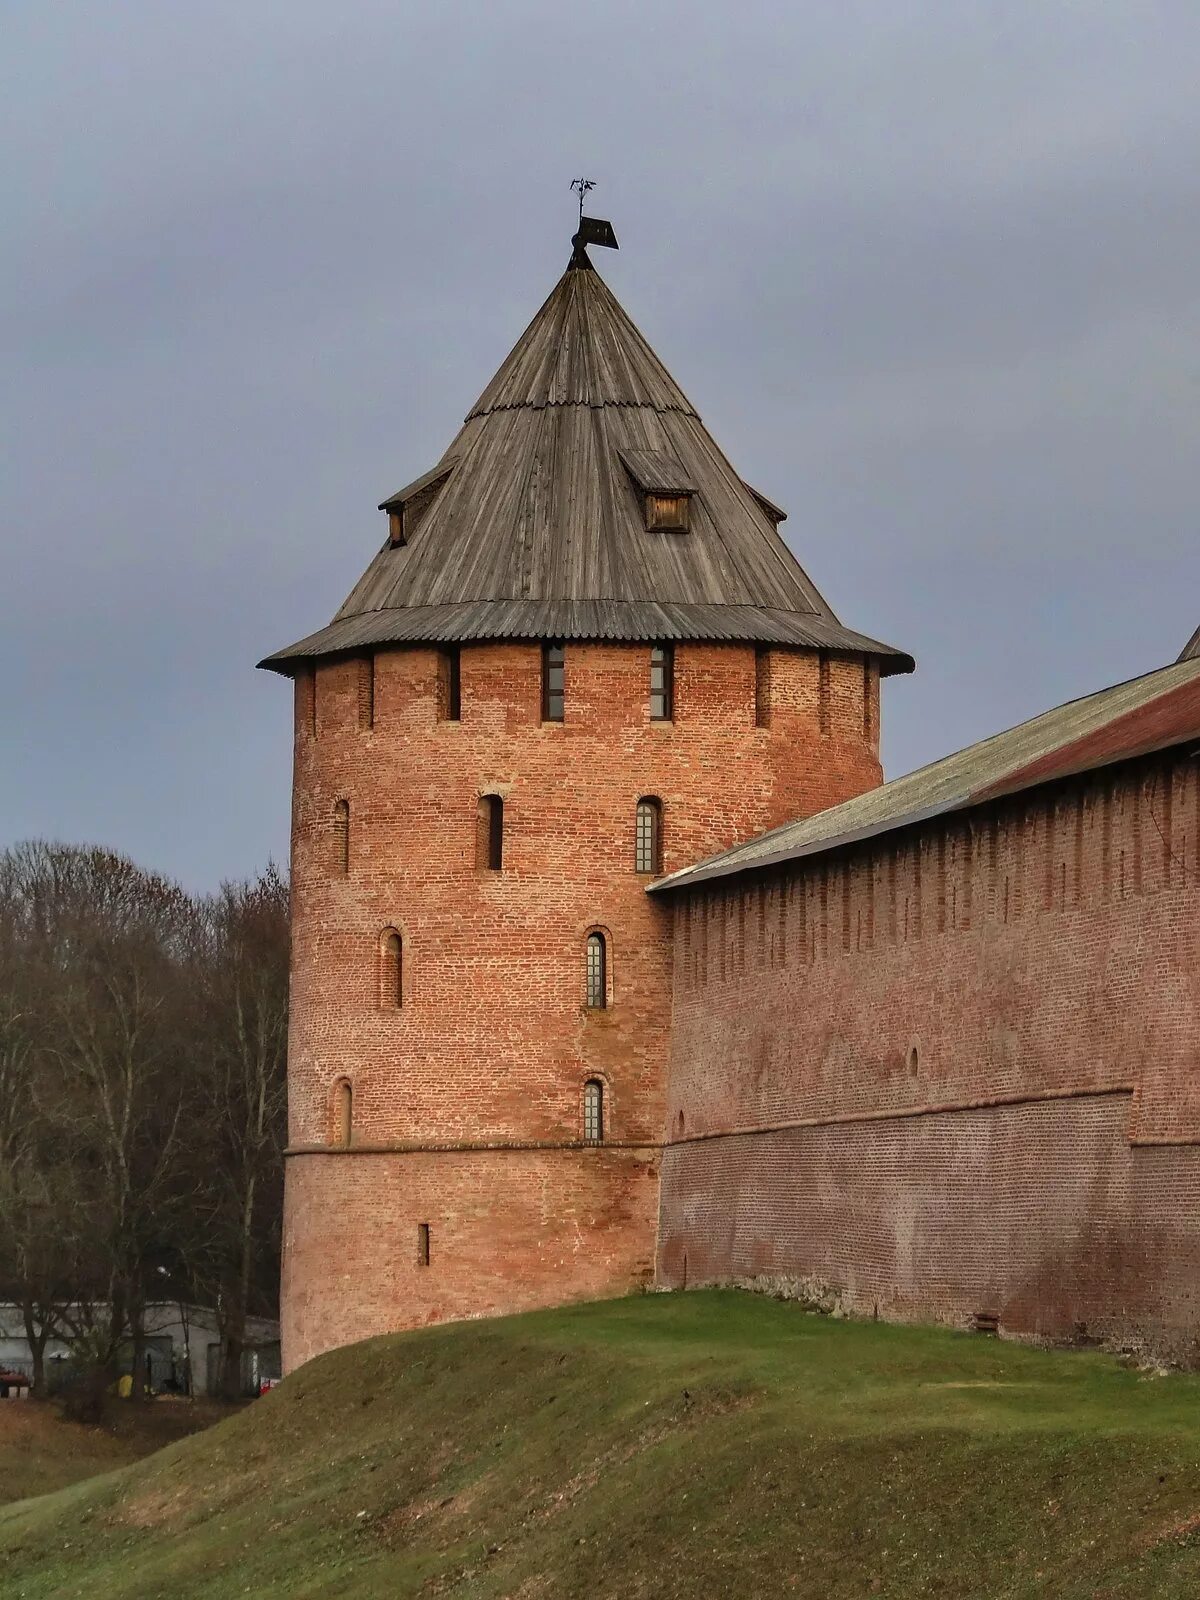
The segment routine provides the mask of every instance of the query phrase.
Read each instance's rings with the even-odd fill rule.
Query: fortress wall
[[[400,1328],[533,1309],[574,1300],[618,1295],[652,1279],[658,1186],[658,1151],[597,1148],[541,1151],[519,1149],[468,1152],[308,1154],[289,1161],[285,1201],[282,1335],[289,1369],[329,1348]],[[417,1225],[430,1225],[428,1266],[418,1260]]]
[[[567,643],[565,722],[541,722],[541,651],[535,643],[464,644],[461,653],[461,721],[446,720],[437,650],[412,646],[327,663],[297,681],[293,839],[293,948],[289,1083],[290,1127],[283,1306],[285,1364],[376,1330],[610,1292],[632,1284],[653,1254],[654,1204],[627,1201],[627,1166],[582,1146],[582,1086],[592,1077],[605,1084],[607,1140],[656,1148],[662,1137],[670,1019],[670,911],[647,896],[634,862],[635,803],[648,794],[663,802],[665,871],[878,783],[877,675],[859,660],[773,650],[766,727],[757,724],[752,646],[677,645],[673,721],[649,721],[649,645]],[[491,792],[504,798],[503,871],[476,865],[479,796]],[[585,1006],[585,937],[598,927],[609,940],[610,1005],[599,1011]],[[403,1006],[380,1003],[380,937],[390,928],[403,936]],[[409,1246],[419,1220],[440,1240],[437,1274],[415,1271]],[[342,1081],[353,1088],[353,1148],[338,1151],[337,1099]],[[335,807],[349,803],[349,865],[343,872]],[[419,1150],[458,1144],[436,1156],[437,1189],[417,1180],[428,1164]]]
[[[827,1279],[865,1313],[961,1320],[982,1309],[1017,1333],[1130,1335],[1178,1350],[1200,1331],[1194,1287],[1200,1256],[1200,787],[1195,760],[1169,754],[1084,776],[841,852],[693,891],[675,905],[675,999],[657,1273],[665,1284],[777,1276]]]

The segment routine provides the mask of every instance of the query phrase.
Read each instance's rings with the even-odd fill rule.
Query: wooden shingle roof
[[[513,638],[746,640],[872,654],[884,673],[913,670],[911,656],[844,627],[780,538],[771,506],[745,484],[708,433],[693,407],[593,268],[569,267],[478,401],[441,459],[385,505],[425,492],[404,544],[381,548],[331,624],[260,663],[287,673],[303,659],[390,642]],[[669,477],[691,494],[690,530],[682,535],[647,529],[643,492],[653,477]]]

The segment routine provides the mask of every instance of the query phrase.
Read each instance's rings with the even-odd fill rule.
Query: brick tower
[[[649,1278],[653,1267],[671,1005],[669,915],[644,892],[652,878],[878,783],[878,676],[911,669],[911,658],[843,627],[781,541],[781,510],[741,480],[577,243],[570,265],[437,464],[384,503],[389,536],[331,625],[262,663],[294,678],[293,949],[283,1320],[285,1363],[385,1330],[620,1292]]]

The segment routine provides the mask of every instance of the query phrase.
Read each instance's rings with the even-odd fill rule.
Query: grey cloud
[[[5,534],[2,839],[38,832],[105,840],[201,885],[285,853],[290,750],[287,686],[251,670],[261,653],[326,621],[379,540],[375,501],[432,461],[565,264],[575,172],[600,178],[595,209],[614,218],[623,246],[604,272],[745,474],[788,507],[795,548],[848,622],[915,651],[919,676],[888,686],[884,753],[896,773],[1068,696],[1163,662],[1200,621],[1193,504],[1197,436],[1200,14],[1186,4],[934,3],[811,5],[684,3],[316,4],[309,0],[170,6],[124,0],[111,5],[5,6],[3,252],[0,256]]]

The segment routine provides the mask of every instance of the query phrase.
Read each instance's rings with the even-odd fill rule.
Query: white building
[[[151,1303],[146,1310],[146,1339],[149,1382],[152,1390],[202,1395],[215,1393],[219,1379],[219,1334],[214,1310],[175,1301]],[[243,1393],[257,1394],[263,1381],[280,1376],[279,1325],[275,1319],[247,1318],[243,1370]],[[19,1305],[0,1303],[0,1371],[32,1374],[32,1359]],[[52,1393],[66,1382],[71,1370],[70,1350],[64,1339],[50,1338],[45,1353],[47,1381]],[[125,1347],[120,1370],[131,1371],[132,1346]]]

